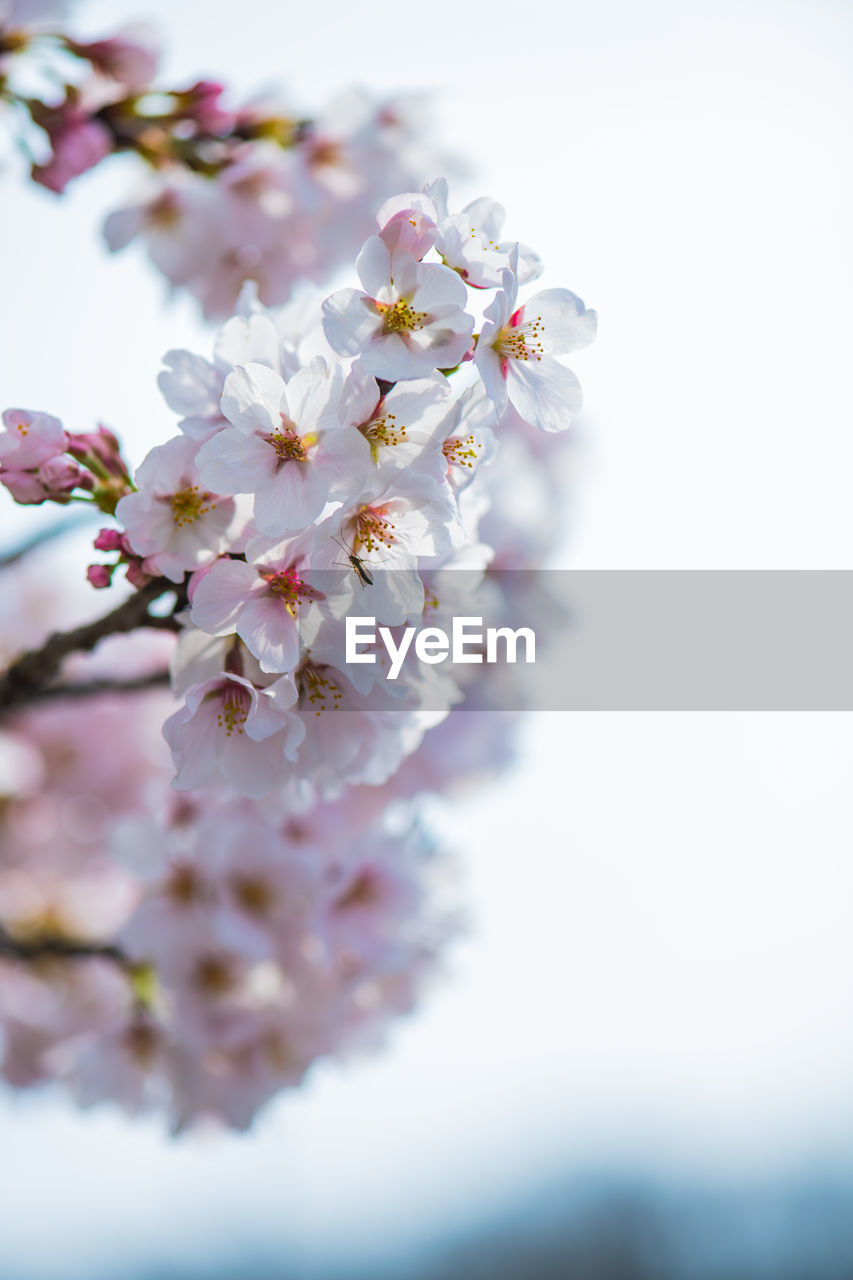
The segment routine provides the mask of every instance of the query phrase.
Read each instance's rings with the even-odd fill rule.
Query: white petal
[[[238,615],[252,593],[262,584],[252,565],[230,559],[217,561],[195,588],[190,617],[193,624],[211,635],[225,635],[234,632]]]
[[[554,355],[566,354],[584,348],[594,341],[597,328],[597,316],[595,312],[586,309],[582,300],[566,289],[550,289],[539,292],[523,305],[523,321],[527,323],[537,317],[541,320],[544,330],[542,340],[545,351]]]
[[[475,351],[474,360],[487,394],[500,413],[504,412],[507,402],[507,391],[504,364],[493,347],[484,341],[486,334],[484,329]]]
[[[395,381],[421,377],[435,370],[436,366],[429,352],[421,348],[410,348],[399,333],[391,333],[376,339],[363,353],[364,368],[375,377],[394,382]]]
[[[219,331],[214,348],[214,357],[219,367],[231,368],[249,363],[257,363],[279,371],[279,341],[277,329],[271,317],[266,314],[255,313],[248,316],[233,316]]]
[[[365,243],[356,261],[356,270],[366,293],[373,298],[379,297],[383,289],[388,289],[391,276],[391,256],[387,246],[378,236],[372,236]]]
[[[582,393],[579,381],[574,373],[551,357],[546,356],[534,363],[517,360],[508,360],[507,387],[509,400],[521,418],[530,425],[547,432],[558,432],[569,428],[572,415],[580,411],[582,404]]]
[[[172,785],[177,790],[190,790],[202,785],[209,779],[216,768],[216,750],[217,718],[222,700],[215,696],[199,706],[194,715],[188,716],[188,708],[182,708],[166,721],[163,727],[163,734],[172,751],[177,773]]]
[[[366,372],[361,361],[357,361],[353,366],[344,386],[339,411],[341,422],[349,426],[358,426],[369,421],[378,403],[380,396],[379,389],[374,378]]]
[[[439,178],[425,185],[424,192],[431,200],[435,208],[438,221],[442,221],[448,217],[448,201],[449,197],[448,184],[446,178]]]
[[[262,669],[269,672],[286,672],[294,669],[299,660],[299,640],[296,622],[287,609],[283,601],[271,595],[264,595],[257,599],[250,600],[241,611],[237,631],[251,652],[258,660]]]
[[[262,364],[250,363],[234,370],[226,379],[221,400],[222,413],[237,427],[247,433],[260,430],[268,434],[281,428],[281,411],[285,390],[285,383],[278,373]]]
[[[307,434],[313,432],[327,412],[335,390],[335,381],[331,376],[325,361],[320,357],[315,357],[309,366],[296,373],[287,383],[287,396],[291,417],[299,434]]]
[[[343,289],[331,295],[322,304],[324,333],[329,343],[338,354],[345,356],[359,355],[382,328],[382,319],[367,294],[353,289]]]
[[[499,239],[506,215],[504,207],[494,199],[487,197],[480,197],[466,205],[464,212],[470,218],[470,225],[496,243]]]
[[[464,283],[455,271],[441,264],[427,263],[419,266],[417,283],[412,299],[412,305],[416,310],[431,313],[438,306],[454,305],[463,310],[467,303],[467,290]]]
[[[182,416],[218,417],[221,392],[221,376],[205,358],[184,350],[170,350],[163,358],[163,363],[168,367],[158,374],[158,385],[169,407]]]
[[[288,532],[304,528],[318,517],[326,502],[326,486],[322,478],[310,474],[314,470],[310,463],[291,461],[284,464],[270,483],[255,495],[255,520],[259,531],[272,537],[279,537]]]
[[[245,435],[239,428],[226,428],[207,441],[199,450],[197,458],[201,483],[215,493],[252,493],[269,484],[275,475],[276,455],[271,445],[256,435]]]

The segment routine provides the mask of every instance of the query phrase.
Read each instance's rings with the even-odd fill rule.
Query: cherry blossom
[[[391,380],[422,377],[437,369],[456,367],[469,350],[475,319],[464,310],[467,300],[466,289],[456,274],[438,263],[420,263],[413,254],[401,248],[391,252],[381,237],[373,236],[365,243],[356,264],[364,291],[344,288],[324,302],[324,322],[326,335],[333,348],[343,356],[361,355],[365,371],[376,377]]]
[[[257,539],[247,545],[246,562],[226,558],[217,561],[199,581],[192,594],[191,622],[202,630],[216,636],[238,635],[265,672],[291,672],[299,662],[302,641],[315,630],[323,612],[331,603],[327,595],[330,575],[321,575],[324,591],[312,585],[311,554],[314,544],[314,530],[309,534],[270,544],[268,539]],[[308,618],[311,613],[319,615],[313,629]]]
[[[582,400],[580,384],[575,374],[554,357],[584,348],[595,339],[597,321],[596,312],[588,311],[578,297],[565,289],[550,289],[541,292],[516,309],[518,281],[514,271],[508,270],[503,275],[503,286],[485,312],[485,322],[478,341],[474,359],[488,393],[501,414],[510,403],[522,420],[544,431],[555,432],[568,428],[572,415],[580,411]]]
[[[202,483],[195,460],[196,445],[190,438],[179,437],[152,449],[136,473],[138,491],[122,498],[116,507],[116,516],[125,528],[131,546],[145,561],[149,572],[162,574],[175,582],[182,582],[185,572],[211,562],[222,552],[236,545],[244,522],[235,499],[211,491]]]
[[[335,415],[339,384],[337,374],[318,356],[308,367],[295,374],[288,383],[270,368],[254,363],[238,368],[226,380],[221,407],[232,426],[217,433],[198,451],[197,462],[202,483],[229,493],[255,493],[254,518],[259,532],[275,536],[304,528],[319,516],[330,497],[344,493],[357,477],[361,456],[355,433],[343,428]]]
[[[4,430],[0,435],[0,482],[18,503],[25,505],[38,504],[48,501],[67,503],[76,487],[93,487],[92,478],[82,471],[79,465],[64,454],[71,442],[60,421],[49,414],[11,408],[3,413]]]
[[[426,471],[396,469],[389,472],[374,471],[363,484],[357,502],[347,504],[318,527],[313,562],[320,569],[361,565],[371,577],[369,583],[364,572],[348,574],[349,592],[379,621],[391,625],[419,619],[423,610],[423,587],[417,571],[420,556],[435,556],[450,548],[457,529],[458,515],[451,490]]]
[[[5,429],[0,435],[0,465],[5,469],[20,471],[34,469],[59,457],[68,448],[69,438],[60,420],[47,413],[18,409],[7,409],[1,414]]]
[[[536,253],[526,246],[500,238],[506,214],[503,206],[488,197],[481,197],[469,203],[461,212],[450,214],[448,207],[448,183],[442,178],[425,185],[423,193],[409,193],[389,198],[376,214],[381,237],[392,250],[398,247],[406,248],[420,259],[433,247],[444,264],[456,271],[470,287],[478,289],[498,288],[502,283],[502,273],[515,261],[519,284],[528,283],[541,275],[544,266]]]
[[[188,693],[185,705],[166,721],[163,732],[175,759],[176,773],[173,785],[178,789],[191,790],[219,776],[241,794],[262,797],[286,778],[287,762],[293,759],[304,734],[303,722],[290,710],[298,697],[292,680],[284,676],[260,690],[241,675],[224,672],[221,676],[192,687]]]
[[[360,360],[355,362],[343,390],[339,413],[343,422],[356,428],[364,441],[373,465],[381,470],[434,465],[441,469],[438,461],[444,441],[458,423],[459,411],[447,379],[438,373],[397,384],[383,395],[374,377],[367,372]]]
[[[299,366],[295,353],[280,335],[272,315],[257,302],[257,291],[253,282],[248,282],[241,292],[236,313],[219,329],[214,346],[213,361],[186,350],[171,350],[162,358],[166,368],[158,375],[158,385],[169,407],[182,416],[177,426],[184,433],[201,443],[228,423],[220,404],[226,377],[239,365],[250,363],[264,364],[275,371],[288,375],[296,372]]]
[[[526,246],[501,238],[506,209],[496,201],[487,197],[481,197],[469,203],[460,213],[450,214],[448,210],[448,183],[443,178],[426,185],[425,192],[432,202],[437,223],[436,248],[443,262],[458,272],[470,287],[483,289],[497,287],[503,283],[503,271],[509,268],[513,259],[519,285],[529,283],[543,273],[543,265],[537,254]]]
[[[547,289],[518,307],[517,284],[539,273],[538,257],[502,237],[503,209],[485,198],[449,214],[446,182],[387,199],[357,263],[365,291],[306,292],[277,312],[264,304],[358,248],[382,184],[402,167],[400,149],[412,137],[402,103],[386,116],[363,94],[301,126],[280,103],[262,99],[229,116],[215,82],[169,95],[191,141],[201,129],[222,167],[207,175],[164,164],[139,202],[110,223],[117,239],[147,236],[165,271],[218,315],[237,305],[214,339],[211,357],[172,349],[158,380],[181,434],[153,446],[133,475],[111,430],[71,433],[51,414],[7,409],[0,438],[0,480],[18,503],[87,501],[103,514],[87,581],[103,591],[127,568],[120,603],[91,624],[99,598],[37,550],[26,572],[0,564],[0,654],[8,668],[0,703],[0,1075],[15,1088],[53,1079],[79,1103],[161,1114],[176,1134],[211,1121],[243,1131],[276,1094],[300,1086],[318,1062],[380,1047],[395,1018],[415,1007],[461,922],[451,865],[422,821],[430,795],[452,796],[511,767],[519,697],[510,669],[471,664],[460,671],[422,661],[403,635],[478,610],[499,621],[534,620],[543,637],[566,622],[525,592],[529,574],[502,573],[543,563],[571,491],[571,437],[552,435],[580,405],[577,380],[557,359],[593,340],[596,317],[567,289]],[[121,37],[80,45],[78,56],[129,82],[147,75],[145,42]],[[347,623],[362,615],[383,634],[375,663],[348,660]],[[59,641],[69,641],[40,683],[31,673]],[[482,289],[498,288],[480,323]],[[133,121],[121,104],[114,129]]]

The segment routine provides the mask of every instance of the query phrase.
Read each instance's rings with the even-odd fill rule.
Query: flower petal
[[[572,415],[578,413],[582,406],[582,394],[580,382],[574,373],[551,357],[545,356],[533,365],[519,360],[508,360],[507,381],[508,398],[520,417],[530,425],[547,432],[558,432],[569,428]]]
[[[595,340],[597,328],[597,316],[595,312],[586,309],[582,300],[567,289],[550,289],[539,292],[523,305],[523,321],[527,322],[538,316],[543,326],[542,340],[545,351],[553,355],[567,354],[585,347]]]
[[[263,364],[249,363],[234,370],[226,379],[221,400],[221,410],[232,424],[247,434],[259,430],[266,433],[281,429],[281,404],[285,394],[285,382],[278,373]]]

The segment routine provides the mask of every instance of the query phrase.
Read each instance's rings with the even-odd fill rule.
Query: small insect
[[[363,558],[356,554],[351,547],[347,547],[343,541],[333,535],[333,539],[342,549],[345,553],[348,561],[357,578],[363,587],[374,585],[374,579]]]

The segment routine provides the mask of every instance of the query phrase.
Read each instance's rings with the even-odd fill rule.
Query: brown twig
[[[84,942],[49,936],[30,940],[16,939],[0,926],[0,957],[4,956],[24,962],[33,962],[45,958],[66,959],[106,959],[124,967],[128,963],[124,954],[116,945]]]
[[[186,587],[158,577],[148,583],[107,615],[95,621],[65,632],[56,632],[38,649],[25,654],[10,666],[0,679],[0,716],[54,692],[53,684],[65,658],[74,653],[92,651],[102,639],[111,635],[128,633],[141,628],[165,629],[177,632],[181,627],[175,615],[186,604]],[[153,616],[147,611],[154,601],[168,592],[175,592],[178,598],[171,613],[165,616]]]
[[[171,678],[167,669],[158,670],[127,680],[110,679],[106,678],[74,683],[49,685],[33,693],[27,702],[41,702],[47,700],[78,699],[106,694],[117,694],[122,695],[148,691],[155,688],[168,687]]]

